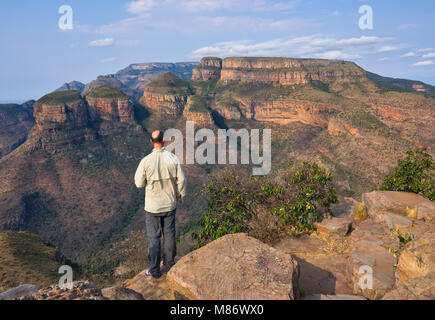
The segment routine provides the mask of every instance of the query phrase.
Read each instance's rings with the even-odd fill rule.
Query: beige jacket
[[[159,149],[154,148],[152,152],[141,161],[137,169],[135,176],[135,183],[138,188],[145,188],[145,210],[151,213],[160,213],[172,211],[176,208],[177,201],[177,197],[183,198],[186,193],[186,181],[178,158],[173,154],[165,150],[165,148]]]

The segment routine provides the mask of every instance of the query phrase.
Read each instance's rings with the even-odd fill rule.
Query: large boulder
[[[403,283],[411,279],[425,276],[431,272],[435,271],[435,234],[433,230],[420,235],[416,238],[406,245],[399,258],[397,274],[399,283]]]
[[[222,300],[280,300],[295,299],[299,297],[298,286],[299,269],[296,260],[290,255],[279,251],[245,234],[235,234],[222,237],[197,250],[190,253],[184,257],[169,271],[167,278],[173,294],[175,298]]]
[[[398,241],[385,230],[382,225],[371,220],[364,220],[351,234],[349,240],[349,255],[347,267],[347,275],[350,283],[353,287],[353,293],[371,299],[381,299],[386,293],[394,288],[395,284],[395,270],[394,266],[397,260],[390,251],[390,248],[398,250]],[[371,285],[363,280],[372,275],[372,280]]]
[[[381,220],[385,220],[384,213],[392,213],[397,214],[411,218],[421,220],[430,221],[435,219],[435,203],[419,195],[411,193],[402,192],[380,191],[374,191],[374,192],[363,194],[362,199],[367,208],[368,215],[377,221]]]
[[[424,277],[415,278],[407,281],[399,286],[398,288],[387,293],[382,299],[385,300],[435,300],[435,270]]]
[[[6,291],[2,293],[0,293],[0,300],[12,300],[20,297],[25,296],[31,295],[41,289],[39,286],[31,284],[24,284]]]

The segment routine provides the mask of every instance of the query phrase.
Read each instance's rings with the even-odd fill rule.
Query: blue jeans
[[[166,268],[168,270],[175,264],[176,248],[175,228],[176,212],[176,208],[172,211],[158,214],[151,213],[146,211],[146,226],[148,241],[148,247],[149,269],[150,272],[153,277],[157,278],[161,276],[160,268],[161,258],[161,239],[162,233],[164,238],[164,252],[163,261]]]

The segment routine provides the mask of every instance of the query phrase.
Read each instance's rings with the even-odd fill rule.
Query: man
[[[162,232],[164,237],[164,256],[163,263],[167,272],[175,263],[176,248],[175,229],[175,219],[177,201],[185,196],[186,190],[185,178],[178,158],[173,154],[165,150],[164,145],[163,132],[159,130],[152,132],[151,141],[154,146],[153,151],[141,161],[135,175],[135,183],[138,188],[145,188],[145,204],[146,226],[148,241],[148,246],[149,268],[146,275],[158,278],[161,276],[160,264],[161,260],[161,238]]]

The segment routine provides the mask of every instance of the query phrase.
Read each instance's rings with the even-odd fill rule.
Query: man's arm
[[[177,197],[180,199],[185,197],[186,193],[186,181],[181,165],[179,161],[177,164],[177,189],[178,193]]]
[[[146,184],[146,180],[145,163],[145,159],[142,159],[136,171],[135,176],[135,183],[137,188],[144,188]]]

